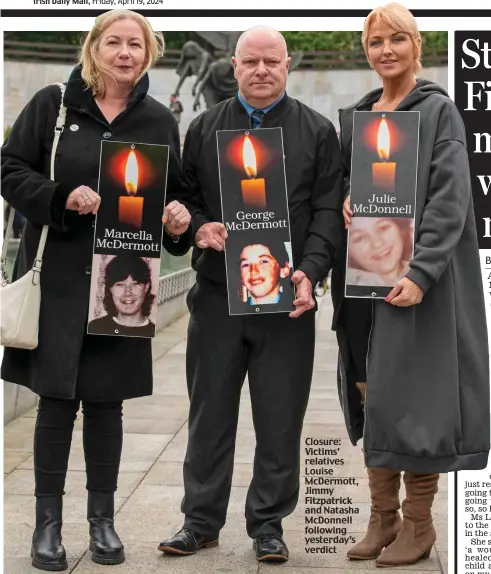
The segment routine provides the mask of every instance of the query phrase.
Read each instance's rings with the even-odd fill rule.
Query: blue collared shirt
[[[238,93],[238,98],[241,103],[247,112],[249,116],[255,111],[263,111],[261,112],[266,113],[269,111],[280,102],[283,98],[285,94],[285,91],[277,100],[267,107],[262,109],[254,108],[244,100],[239,91]]]

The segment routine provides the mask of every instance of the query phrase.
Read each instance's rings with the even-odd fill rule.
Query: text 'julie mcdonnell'
[[[340,456],[340,452],[342,443],[340,439],[318,439],[308,437],[306,441],[304,451],[305,484],[306,484],[304,528],[305,538],[305,552],[311,554],[337,554],[339,548],[344,548],[348,545],[355,543],[355,537],[348,532],[355,531],[353,525],[353,518],[359,514],[359,509],[354,503],[353,498],[357,491],[358,481],[353,477],[333,477],[341,472],[345,464],[344,458]]]

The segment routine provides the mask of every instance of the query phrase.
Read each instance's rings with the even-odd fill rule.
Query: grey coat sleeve
[[[51,180],[43,173],[47,142],[51,143],[61,97],[60,89],[56,86],[48,86],[35,94],[14,123],[11,133],[2,147],[1,154],[1,194],[12,207],[32,223],[40,225],[48,225],[60,231],[66,231],[65,208],[67,198],[72,190],[61,183]],[[51,123],[48,118],[54,118]]]
[[[440,277],[447,267],[462,234],[468,211],[471,207],[471,183],[468,156],[465,141],[465,131],[462,119],[453,103],[449,99],[440,116],[438,132],[431,160],[429,186],[427,193],[427,201],[417,233],[414,255],[407,277],[426,292]]]

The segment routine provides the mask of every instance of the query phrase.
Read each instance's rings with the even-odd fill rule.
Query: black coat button
[[[95,221],[96,220],[92,221],[92,228],[95,228],[95,224],[96,226]]]
[[[111,132],[104,132],[103,134],[103,138],[107,139],[111,138],[112,135]]]
[[[91,266],[86,266],[85,273],[88,275],[92,274],[91,273]]]

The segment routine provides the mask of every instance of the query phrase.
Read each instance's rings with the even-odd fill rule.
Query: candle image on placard
[[[217,130],[217,153],[223,223],[228,235],[225,247],[225,260],[229,309],[230,315],[236,315],[290,312],[294,309],[295,290],[291,278],[294,273],[292,243],[290,233],[287,181],[282,128],[258,128],[254,130]]]
[[[154,337],[158,307],[158,285],[163,245],[163,229],[162,216],[165,205],[170,146],[165,145],[131,142],[101,141],[98,192],[101,197],[101,203],[95,221],[87,334],[132,337]]]
[[[348,230],[348,239],[346,263],[345,297],[385,298],[400,279],[406,275],[414,253],[416,196],[419,140],[419,112],[409,111],[376,112],[355,111],[353,121],[352,151],[350,181],[350,208],[353,214]]]
[[[257,178],[257,160],[255,151],[251,139],[245,134],[243,146],[243,161],[245,171],[249,178],[241,181],[241,187],[243,200],[245,204],[264,209],[266,208],[266,190],[264,178]]]
[[[138,180],[139,174],[137,157],[133,148],[128,155],[125,172],[125,184],[127,195],[119,197],[119,221],[136,228],[141,228],[143,212],[144,199],[136,196],[138,188]]]
[[[384,115],[381,119],[378,131],[377,142],[378,153],[381,161],[372,164],[372,182],[374,187],[386,192],[394,192],[395,188],[396,170],[396,163],[388,161],[390,156],[390,130]]]

